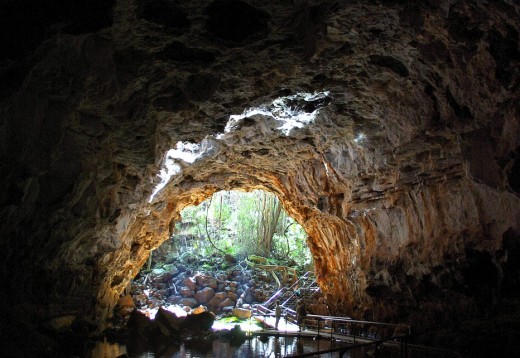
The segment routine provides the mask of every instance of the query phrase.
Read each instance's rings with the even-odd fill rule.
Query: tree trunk
[[[259,245],[260,253],[264,256],[270,256],[272,248],[274,234],[275,234],[282,207],[280,202],[275,195],[264,193],[263,198],[262,212],[261,218],[262,222],[259,228],[259,238],[260,240]]]

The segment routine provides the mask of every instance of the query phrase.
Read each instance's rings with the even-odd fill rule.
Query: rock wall
[[[306,229],[320,282],[334,313],[383,320],[407,319],[435,297],[443,308],[454,305],[469,312],[476,309],[473,302],[490,303],[499,293],[499,272],[488,283],[493,296],[477,290],[469,269],[481,266],[503,271],[502,278],[514,286],[518,257],[515,253],[520,228],[519,169],[520,127],[519,4],[514,1],[403,1],[316,3],[284,1],[177,1],[117,0],[113,5],[96,8],[104,20],[89,27],[80,15],[40,22],[42,42],[3,56],[1,77],[9,84],[2,88],[0,133],[2,161],[0,201],[1,223],[2,283],[9,294],[2,297],[2,306],[17,307],[34,322],[63,315],[86,316],[100,326],[110,316],[121,292],[144,263],[150,252],[168,237],[183,207],[200,203],[215,191],[265,189],[278,195],[287,211]],[[22,10],[9,3],[7,14]]]

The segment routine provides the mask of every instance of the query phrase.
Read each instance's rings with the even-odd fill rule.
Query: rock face
[[[216,191],[263,189],[277,194],[286,209],[307,231],[320,286],[333,313],[383,320],[410,318],[421,323],[441,311],[469,315],[518,290],[520,211],[520,83],[519,6],[517,1],[402,1],[318,3],[256,0],[180,1],[120,0],[96,7],[98,24],[85,20],[80,9],[67,9],[72,15],[31,22],[47,31],[36,31],[43,40],[23,46],[2,35],[11,46],[2,57],[0,115],[1,188],[0,195],[2,262],[3,307],[19,307],[31,317],[16,317],[35,322],[46,316],[69,314],[88,317],[100,326],[110,317],[121,293],[154,249],[169,236],[182,208],[200,203]],[[2,6],[4,17],[23,12],[24,1]]]

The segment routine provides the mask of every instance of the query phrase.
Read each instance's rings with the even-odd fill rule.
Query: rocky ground
[[[217,315],[231,313],[234,308],[252,309],[256,305],[264,302],[283,286],[285,297],[289,297],[295,288],[291,288],[295,279],[292,275],[284,275],[279,271],[275,271],[280,285],[271,272],[246,259],[240,261],[228,255],[215,254],[208,257],[203,257],[194,253],[186,252],[174,258],[169,258],[165,255],[155,255],[156,261],[149,269],[145,267],[136,277],[126,295],[121,297],[115,311],[116,319],[127,317],[134,307],[144,312],[149,316],[153,316],[157,308],[175,305],[189,313],[202,305],[207,310]],[[308,304],[317,314],[328,314],[322,293],[318,292],[308,299]],[[271,266],[286,267],[281,262]],[[297,270],[298,277],[305,273]]]
[[[128,351],[136,354],[148,351],[152,351],[162,355],[168,353],[171,346],[180,343],[212,346],[211,341],[225,335],[233,344],[240,345],[246,339],[239,326],[229,330],[210,331],[214,320],[226,316],[234,316],[240,319],[250,318],[255,305],[262,303],[280,289],[279,281],[283,289],[282,300],[291,295],[297,288],[293,287],[294,277],[277,274],[278,280],[269,272],[247,259],[238,260],[228,255],[215,254],[207,257],[188,252],[172,257],[164,251],[155,253],[154,258],[155,264],[145,267],[133,281],[126,294],[121,296],[115,309],[112,328],[105,331],[105,336],[110,340],[127,346]],[[322,293],[318,291],[306,298],[310,313],[328,314]],[[279,262],[272,266],[285,267]],[[297,271],[299,277],[305,272]]]
[[[264,271],[256,270],[245,261],[239,262],[217,256],[204,258],[187,253],[171,263],[159,264],[149,272],[143,271],[133,282],[131,291],[137,308],[144,309],[152,309],[164,305],[178,304],[189,310],[200,305],[207,306],[209,310],[217,314],[228,311],[237,306],[248,308],[253,304],[263,302],[273,294],[278,288],[274,279]]]

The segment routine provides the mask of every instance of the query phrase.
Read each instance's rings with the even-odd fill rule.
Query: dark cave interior
[[[144,265],[150,252],[168,238],[184,207],[200,203],[217,191],[263,189],[277,195],[288,213],[306,230],[320,289],[329,296],[332,313],[385,322],[408,322],[414,327],[417,342],[453,349],[468,357],[512,355],[520,351],[517,326],[520,321],[520,6],[518,0],[365,1],[157,0],[5,1],[0,4],[0,151],[2,155],[0,180],[2,319],[4,353],[14,356],[52,356],[60,351],[55,339],[65,330],[70,341],[79,342],[102,333],[123,290]]]

